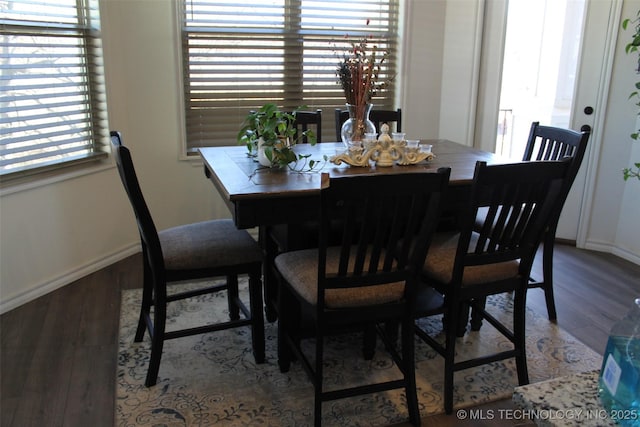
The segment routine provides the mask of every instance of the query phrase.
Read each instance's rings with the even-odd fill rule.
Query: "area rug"
[[[133,343],[141,294],[141,290],[126,290],[122,297],[117,375],[116,426],[307,426],[313,424],[313,388],[299,363],[292,363],[289,373],[280,373],[277,363],[277,324],[266,323],[266,361],[262,364],[255,364],[251,350],[250,328],[246,327],[172,340],[165,343],[157,385],[147,388],[144,383],[150,351],[150,342],[147,335],[142,343]],[[602,357],[546,319],[529,310],[527,314],[527,346],[530,383],[599,368]],[[327,345],[325,388],[329,389],[342,384],[357,384],[369,378],[393,377],[398,371],[381,345],[376,350],[374,360],[364,361],[361,351],[362,337],[356,334],[332,338]],[[403,391],[399,390],[323,403],[323,426],[383,426],[408,420]],[[511,397],[517,378],[514,360],[507,360],[455,373],[454,408],[462,408]],[[441,357],[416,337],[416,373],[420,411],[423,417],[443,412],[443,380],[444,364]],[[221,294],[214,296],[203,296],[172,304],[168,316],[168,329],[181,327],[188,322],[204,322],[227,316],[226,296]],[[497,348],[508,348],[511,344],[486,323],[479,332],[468,332],[457,344],[458,360]],[[486,306],[498,319],[510,315],[513,307],[510,294],[491,297]],[[441,318],[436,317],[421,321],[434,333],[443,339]]]

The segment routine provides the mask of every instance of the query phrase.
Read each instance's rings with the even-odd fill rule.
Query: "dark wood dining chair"
[[[437,314],[444,314],[445,343],[439,342],[416,323],[416,334],[439,353],[445,359],[444,384],[444,405],[447,415],[453,411],[453,386],[454,372],[504,359],[515,358],[519,385],[527,384],[529,380],[526,360],[525,329],[526,291],[536,250],[562,198],[570,167],[570,160],[526,162],[488,166],[485,162],[477,162],[467,209],[463,214],[460,232],[440,232],[435,235],[421,275],[423,283],[417,294],[416,319]],[[466,328],[469,307],[473,307],[472,327],[479,328],[481,320],[485,320],[513,343],[513,349],[502,349],[494,353],[456,362],[456,340]],[[487,296],[506,292],[514,292],[512,326],[503,324],[484,309]],[[486,209],[481,224],[477,228],[477,214],[479,209]]]
[[[277,285],[271,283],[275,280],[274,273],[268,269],[273,265],[273,260],[278,253],[293,248],[304,246],[315,245],[316,225],[312,223],[299,224],[301,225],[279,224],[259,227],[259,240],[265,254],[264,274],[265,286],[271,289],[277,289]],[[299,135],[309,131],[313,132],[317,143],[322,143],[322,110],[318,109],[315,111],[295,110],[295,128]],[[271,322],[277,319],[275,301],[270,301],[265,298],[267,320]],[[303,136],[300,143],[309,143],[308,136]],[[265,294],[273,295],[273,291]],[[290,234],[295,234],[295,237]]]
[[[253,353],[256,363],[264,363],[265,349],[261,286],[262,252],[256,241],[245,231],[237,229],[232,220],[223,219],[206,221],[182,225],[159,231],[157,230],[139,184],[129,149],[123,145],[120,132],[111,131],[111,141],[118,171],[134,212],[140,236],[143,258],[143,282],[142,299],[135,341],[141,342],[147,329],[151,339],[151,354],[145,384],[148,388],[156,384],[165,340],[244,326],[251,326]],[[167,307],[169,303],[187,298],[226,290],[230,320],[179,330],[166,331]],[[249,275],[249,310],[239,296],[238,275]],[[183,292],[172,292],[168,284],[182,281],[202,281],[202,287]],[[226,282],[211,285],[211,278],[226,277]]]
[[[411,314],[415,288],[435,226],[441,199],[448,183],[450,168],[444,168],[435,173],[410,173],[356,176],[330,180],[321,192],[320,223],[317,248],[287,252],[277,256],[275,262],[279,277],[278,363],[282,372],[288,372],[292,360],[300,361],[314,387],[314,425],[320,426],[322,402],[399,388],[404,388],[411,424],[420,425],[415,379],[413,318]],[[399,378],[383,382],[326,391],[323,383],[325,338],[330,335],[355,329],[364,331],[373,331],[381,337],[400,371]],[[401,350],[387,335],[383,326],[385,322],[396,322],[401,325]],[[312,358],[303,352],[301,345],[308,337],[316,339]],[[333,246],[328,238],[336,223],[341,225],[340,241]]]
[[[396,110],[378,110],[372,109],[369,116],[370,120],[373,122],[377,132],[380,133],[380,129],[382,124],[386,123],[390,125],[390,129],[393,129],[390,123],[395,123],[395,128],[394,132],[402,132],[402,113],[400,107]],[[341,129],[343,124],[349,117],[348,110],[336,109],[335,112],[336,141],[341,141]]]
[[[295,126],[298,132],[302,135],[305,132],[310,131],[314,133],[317,144],[322,142],[322,109],[318,109],[315,111],[305,111],[301,110],[295,112]],[[300,143],[309,143],[307,136],[303,136]]]
[[[529,288],[543,288],[549,319],[553,321],[557,319],[557,315],[553,290],[553,256],[556,231],[561,212],[569,192],[581,165],[587,146],[590,134],[588,130],[579,132],[569,129],[547,126],[542,126],[537,122],[532,122],[530,132],[523,158],[524,161],[558,160],[564,157],[571,157],[571,163],[569,169],[569,176],[565,183],[566,185],[562,199],[557,211],[552,220],[550,221],[543,240],[543,276],[542,280],[529,279]]]

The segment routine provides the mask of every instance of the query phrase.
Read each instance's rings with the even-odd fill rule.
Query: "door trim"
[[[495,1],[485,2],[484,19],[483,25],[480,64],[476,114],[474,124],[475,131],[472,143],[474,148],[486,151],[494,152],[497,135],[497,127],[499,111],[502,75],[507,23],[508,0]]]
[[[622,10],[622,0],[613,0],[606,2],[588,0],[587,19],[584,26],[589,25],[589,17],[596,13],[594,6],[609,5],[608,26],[606,30],[604,42],[604,56],[601,63],[600,77],[596,103],[599,107],[595,112],[590,140],[585,158],[588,159],[586,173],[584,189],[580,211],[577,233],[577,247],[596,250],[601,248],[601,242],[591,242],[588,234],[591,221],[598,170],[607,105],[618,33]],[[576,96],[572,113],[574,125],[578,123],[580,118],[584,117],[581,111],[583,107]],[[579,59],[581,64],[584,58],[582,51]]]
[[[575,93],[571,117],[571,128],[579,129],[583,123],[591,124],[592,132],[583,162],[584,186],[581,193],[577,193],[580,212],[577,222],[576,247],[602,251],[602,243],[590,239],[589,233],[594,203],[594,193],[598,176],[598,170],[610,83],[611,79],[619,25],[621,17],[623,0],[586,0],[585,21],[584,28],[590,25],[589,18],[607,16],[607,25],[596,40],[582,40],[579,69],[585,60],[583,46],[587,43],[598,43],[602,49],[595,49],[605,54],[599,61],[601,68],[593,71],[597,74],[592,80],[598,81],[595,99],[581,100],[579,94]],[[474,126],[476,130],[473,142],[473,147],[494,153],[497,133],[498,111],[502,74],[502,65],[504,54],[508,4],[507,0],[497,0],[490,2],[485,2],[482,52],[476,113]],[[586,104],[596,107],[594,115],[586,116],[582,110]],[[586,78],[583,69],[581,78]],[[577,81],[576,88],[581,83]]]

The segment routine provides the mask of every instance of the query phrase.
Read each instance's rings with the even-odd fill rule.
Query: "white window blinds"
[[[98,0],[5,0],[0,2],[0,172],[3,177],[36,172],[105,156],[104,145],[108,140],[108,130],[99,28]]]
[[[323,141],[335,139],[334,108],[344,108],[345,100],[335,71],[340,60],[351,47],[351,43],[367,38],[368,44],[390,53],[380,73],[381,81],[396,75],[398,8],[398,0],[336,0],[330,1],[308,0],[250,0],[233,2],[229,0],[184,0],[182,42],[187,144],[187,151],[193,152],[196,147],[215,145],[234,145],[243,119],[250,110],[256,110],[265,103],[274,103],[287,111],[304,104],[311,110],[323,109]],[[373,99],[375,109],[394,109],[396,79]]]

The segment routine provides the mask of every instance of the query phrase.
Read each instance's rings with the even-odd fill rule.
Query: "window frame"
[[[7,145],[25,138],[15,133],[11,139],[12,123],[23,122],[18,128],[24,135],[25,127],[34,132],[25,136],[31,144],[24,147],[26,153],[29,149],[40,150],[48,146],[56,147],[51,153],[58,156],[70,139],[76,139],[78,146],[69,150],[69,156],[44,161],[30,165],[23,165],[13,169],[0,168],[0,178],[3,190],[8,185],[14,186],[41,181],[49,182],[57,176],[64,174],[76,175],[90,166],[102,165],[109,155],[109,133],[104,76],[99,4],[97,0],[76,0],[75,5],[75,15],[69,14],[64,17],[73,17],[75,22],[66,22],[58,16],[43,13],[44,19],[38,19],[37,13],[32,13],[29,21],[7,13],[0,20],[0,35],[8,37],[4,45],[8,50],[12,45],[11,37],[20,36],[48,39],[46,43],[39,45],[35,39],[26,44],[29,50],[25,53],[26,61],[33,61],[38,57],[34,47],[42,46],[45,53],[43,57],[49,64],[49,69],[57,70],[63,67],[76,67],[80,71],[73,74],[75,94],[81,93],[82,103],[73,102],[74,108],[70,113],[82,117],[76,121],[82,124],[75,129],[63,121],[54,120],[41,124],[24,125],[34,116],[8,117],[12,114],[17,114],[21,107],[16,104],[8,105],[5,111],[9,137],[2,136],[1,154],[11,153]],[[33,100],[31,105],[22,107],[27,113],[40,107],[48,112],[43,116],[48,119],[60,113],[56,106],[40,105],[37,101],[43,91],[25,84],[26,100]],[[79,49],[78,53],[73,52],[71,65],[59,65],[65,53],[53,54],[58,40],[72,40],[71,48]],[[45,131],[53,126],[60,126],[62,136],[58,142],[51,141],[51,136],[38,138],[36,133]],[[20,91],[3,84],[8,89],[1,94],[8,99]],[[50,98],[61,99],[69,95],[53,86],[56,90]],[[29,81],[30,73],[13,80],[20,82]],[[30,62],[21,68],[26,70],[38,68]],[[35,77],[40,78],[51,76],[41,72]],[[36,159],[46,159],[46,155],[35,154]],[[7,61],[3,66],[12,67],[15,63]],[[32,2],[15,0],[15,3],[28,4]]]
[[[301,29],[299,23],[292,25],[291,29],[281,31],[284,49],[295,52],[302,58],[305,53],[303,43],[315,37],[326,43],[330,40],[331,45],[324,50],[330,51],[315,61],[328,61],[331,72],[324,71],[325,91],[331,83],[330,93],[326,96],[327,100],[311,99],[305,98],[304,85],[313,81],[304,77],[305,60],[292,67],[290,59],[296,54],[283,53],[289,68],[300,75],[298,82],[299,91],[286,96],[288,88],[282,80],[282,96],[262,97],[257,93],[251,102],[239,97],[229,99],[224,107],[218,106],[219,110],[224,109],[232,111],[223,113],[221,121],[227,124],[224,135],[217,140],[209,139],[203,142],[194,141],[192,137],[194,125],[190,120],[190,89],[189,48],[190,34],[185,22],[186,6],[194,0],[180,0],[176,6],[178,43],[178,53],[181,65],[179,69],[181,81],[180,99],[183,106],[181,122],[184,137],[181,152],[181,158],[193,158],[200,146],[220,146],[236,144],[236,134],[248,112],[259,108],[266,103],[274,103],[284,110],[291,110],[303,104],[311,111],[323,109],[323,141],[332,141],[335,133],[334,108],[345,109],[345,100],[335,72],[339,61],[350,49],[352,44],[367,38],[369,47],[377,44],[381,38],[385,44],[384,50],[388,53],[389,66],[381,73],[381,80],[389,81],[386,88],[373,99],[374,109],[394,110],[398,108],[397,103],[401,85],[399,80],[400,56],[401,0],[377,0],[392,5],[384,12],[389,14],[388,27],[384,32],[368,26],[369,19],[364,16],[360,19],[359,27],[350,31],[343,29],[322,30],[314,29]],[[304,0],[285,0],[288,6],[294,4],[300,7]],[[254,34],[260,31],[250,27],[245,34]],[[216,29],[208,31],[209,37],[216,38]],[[275,38],[279,32],[273,29],[270,34]],[[287,41],[297,40],[298,44],[287,45]],[[302,12],[282,16],[303,16]],[[232,86],[235,80],[230,79],[227,85]],[[262,37],[269,37],[268,32],[262,32]],[[242,29],[235,29],[235,33],[242,33]],[[220,38],[232,32],[228,30]]]

